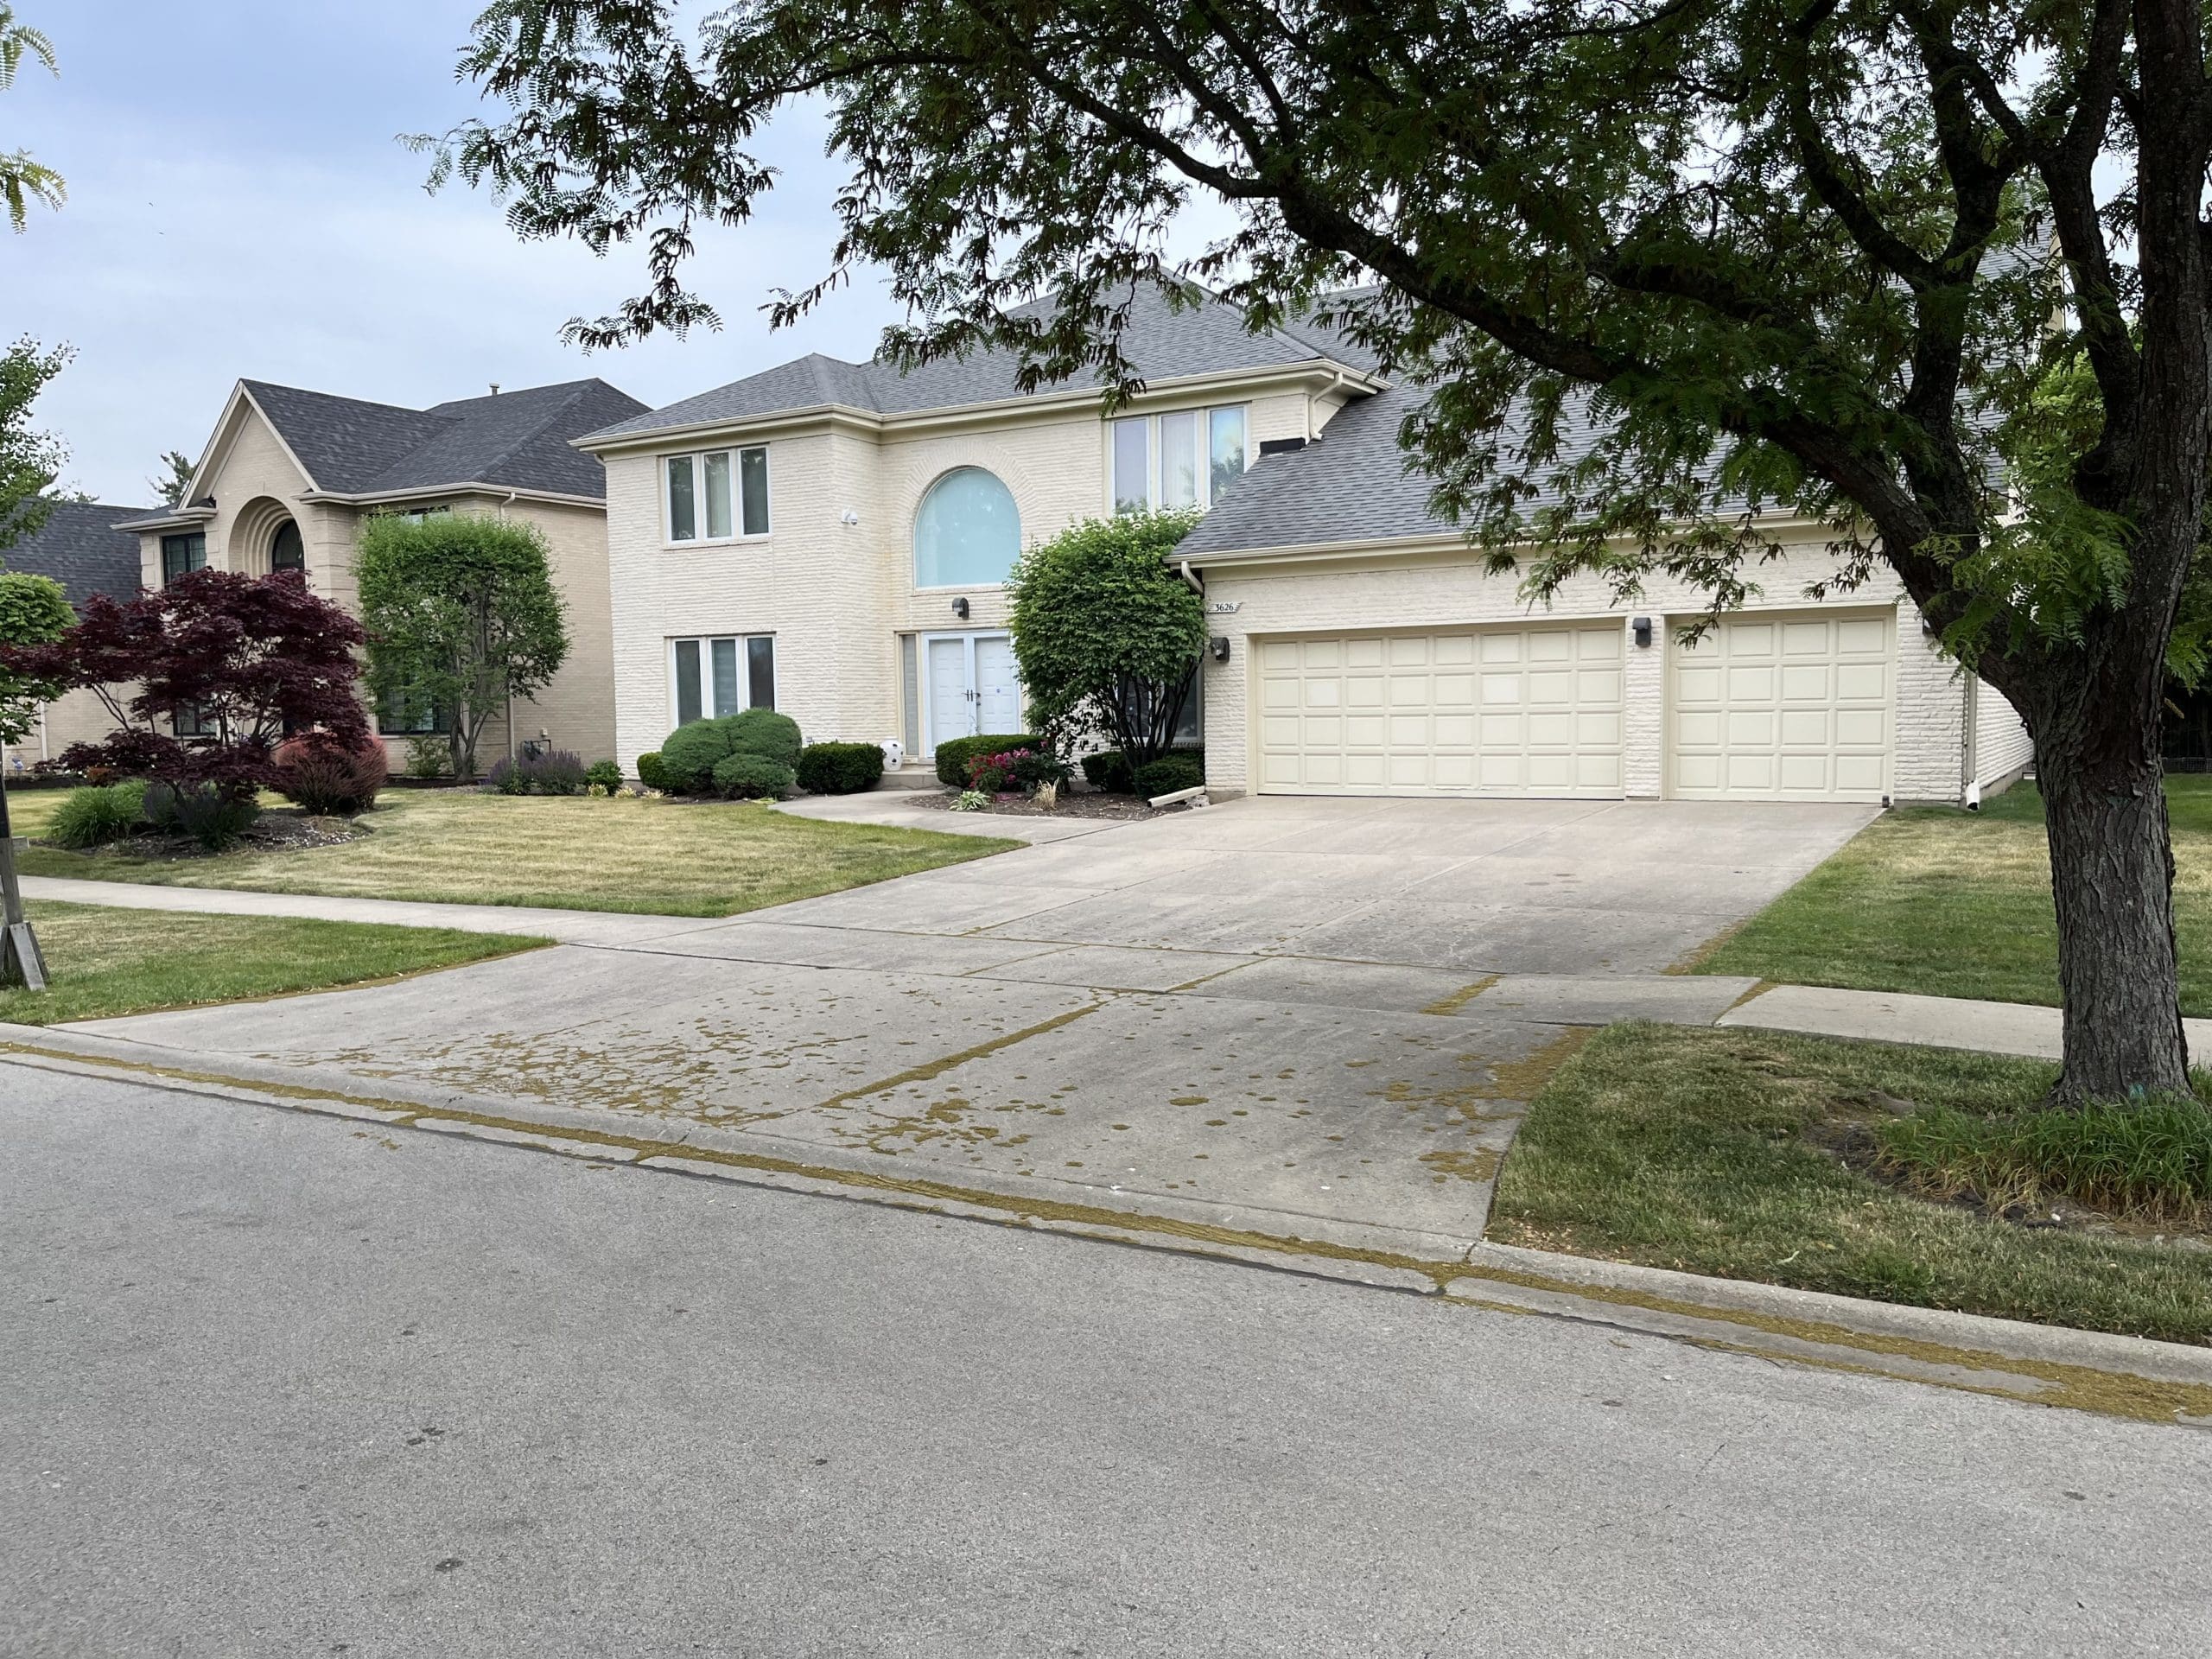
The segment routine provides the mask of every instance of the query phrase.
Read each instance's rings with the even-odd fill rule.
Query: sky
[[[70,449],[60,485],[120,505],[146,504],[162,451],[200,452],[237,378],[253,378],[409,406],[595,374],[656,407],[812,351],[863,359],[897,314],[880,279],[862,277],[796,327],[772,333],[759,308],[778,287],[803,288],[827,272],[836,230],[829,204],[842,174],[824,155],[819,113],[789,111],[756,144],[785,176],[747,226],[706,234],[690,280],[721,313],[723,329],[589,356],[558,337],[571,315],[601,315],[643,285],[643,254],[618,249],[601,261],[572,242],[522,244],[505,226],[495,198],[456,184],[426,195],[427,160],[396,142],[400,133],[444,131],[473,114],[497,115],[453,71],[477,5],[459,0],[14,0],[18,18],[52,38],[60,78],[29,63],[0,100],[0,149],[26,149],[66,177],[69,200],[58,213],[35,207],[26,233],[0,232],[0,336],[71,346],[76,357],[39,401],[34,421]]]

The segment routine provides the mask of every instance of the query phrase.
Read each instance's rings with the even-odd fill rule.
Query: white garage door
[[[1891,726],[1893,611],[1834,615],[1803,613],[1731,618],[1692,645],[1670,643],[1669,747],[1670,793],[1678,798],[1879,801],[1886,792]]]
[[[1599,626],[1450,632],[1431,635],[1374,635],[1257,642],[1260,719],[1259,788],[1264,792],[1323,794],[1580,796],[1617,798],[1623,793],[1623,626],[1610,621]]]

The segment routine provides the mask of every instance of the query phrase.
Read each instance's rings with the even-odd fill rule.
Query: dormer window
[[[1209,508],[1247,468],[1249,449],[1247,410],[1243,404],[1119,419],[1113,423],[1112,444],[1114,510],[1119,514],[1155,508]]]
[[[768,535],[770,527],[766,448],[763,446],[666,457],[664,463],[666,539],[671,543],[718,542]]]

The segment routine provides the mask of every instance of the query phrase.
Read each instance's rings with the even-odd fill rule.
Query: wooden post
[[[23,908],[16,861],[16,842],[12,834],[4,775],[0,775],[0,920],[4,922],[4,931],[0,931],[0,985],[20,985],[33,991],[44,991],[48,985],[36,938]]]

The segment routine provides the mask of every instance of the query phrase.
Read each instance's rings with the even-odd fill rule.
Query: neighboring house
[[[2012,780],[2029,760],[2024,733],[2002,698],[1942,658],[1886,572],[1856,593],[1815,603],[1802,590],[1834,568],[1818,525],[1802,525],[1803,551],[1755,572],[1764,595],[1689,648],[1673,637],[1700,599],[1662,582],[1630,607],[1584,579],[1536,609],[1427,507],[1427,481],[1406,473],[1395,428],[1421,393],[1388,382],[1366,354],[1318,326],[1249,331],[1226,306],[1177,310],[1147,292],[1136,299],[1124,346],[1145,390],[1110,416],[1096,387],[1019,391],[1013,357],[992,352],[913,371],[811,356],[581,438],[607,465],[618,756],[626,769],[683,720],[766,702],[797,717],[809,740],[899,741],[918,758],[947,738],[1022,727],[1001,581],[1020,550],[1084,518],[1146,505],[1198,505],[1210,512],[1176,552],[1184,575],[1204,586],[1214,640],[1203,666],[1208,785],[1217,792],[1834,800],[1966,800]]]
[[[149,509],[57,500],[41,530],[0,554],[0,567],[50,577],[62,584],[72,604],[80,609],[96,594],[126,602],[140,590],[140,552],[137,536],[114,528],[117,522]],[[99,741],[107,735],[114,721],[92,690],[72,690],[41,709],[38,726],[20,743],[5,746],[5,764],[11,773],[57,756],[73,743]]]
[[[133,536],[140,580],[150,588],[203,565],[253,575],[300,569],[312,591],[352,611],[358,605],[353,563],[360,524],[371,513],[460,512],[496,515],[537,525],[548,542],[552,576],[566,602],[569,657],[550,686],[486,728],[479,764],[540,736],[589,760],[613,754],[614,730],[604,478],[599,461],[572,446],[576,436],[640,412],[644,405],[601,380],[588,379],[407,409],[245,379],[237,384],[178,506],[122,519],[116,527]],[[407,739],[447,729],[448,711],[399,697],[379,704],[376,722],[399,766]]]

